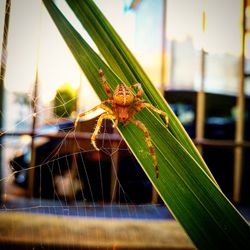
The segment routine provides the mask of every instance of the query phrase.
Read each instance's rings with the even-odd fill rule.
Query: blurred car
[[[27,188],[28,184],[28,173],[27,169],[29,168],[31,159],[31,136],[27,135],[23,135],[20,139],[22,145],[20,150],[16,151],[14,157],[10,161],[10,166],[14,173],[15,179],[16,184],[22,187]],[[55,135],[59,132],[66,132],[73,128],[73,121],[69,121],[56,124],[45,125],[41,127],[36,129],[35,132],[36,136],[34,138],[34,143],[37,150],[37,158],[39,158],[40,154],[45,153],[43,152],[48,152],[59,144],[62,140],[51,140],[41,136],[44,135]],[[36,162],[42,162],[38,159],[36,159]]]
[[[38,197],[47,198],[76,199],[90,201],[105,201],[118,200],[121,202],[146,203],[151,201],[152,185],[130,151],[129,150],[120,136],[117,133],[115,137],[119,142],[119,151],[117,175],[119,179],[119,184],[117,187],[117,192],[112,191],[111,183],[111,169],[113,168],[112,135],[114,131],[111,121],[105,121],[101,132],[106,134],[107,138],[102,140],[104,149],[100,151],[94,150],[90,142],[90,138],[97,119],[80,122],[80,131],[85,131],[86,135],[84,140],[75,138],[73,140],[67,139],[67,135],[72,129],[74,125],[72,121],[62,122],[56,124],[44,126],[36,130],[35,145],[36,153],[33,196]],[[15,177],[15,183],[21,187],[27,189],[31,156],[31,149],[30,142],[26,141],[26,145],[22,147],[22,151],[17,153],[10,162],[10,165]],[[60,132],[65,133],[65,137],[58,139],[41,137],[46,134],[55,135]],[[112,197],[116,193],[116,197]]]

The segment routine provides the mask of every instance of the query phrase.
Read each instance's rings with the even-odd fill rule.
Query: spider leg
[[[143,89],[142,88],[140,83],[136,83],[132,85],[131,84],[130,89],[135,88],[137,88],[138,91],[136,95],[136,98],[140,98],[144,93]]]
[[[91,137],[91,142],[94,148],[98,151],[99,151],[99,149],[96,145],[96,136],[97,136],[101,126],[103,120],[106,119],[115,120],[116,123],[116,117],[114,115],[110,114],[102,114],[99,118],[97,122],[97,124],[93,133]]]
[[[127,121],[123,123],[123,127],[126,127],[128,125],[129,121]]]
[[[102,69],[99,69],[99,76],[100,76],[105,89],[108,97],[109,99],[113,99],[113,96],[107,82],[106,78]]]
[[[149,151],[153,159],[154,163],[154,165],[156,173],[156,178],[158,178],[159,174],[158,164],[156,158],[154,150],[149,133],[147,129],[143,123],[142,122],[131,117],[130,119],[129,117],[129,121],[133,123],[143,131],[147,145],[149,149]]]
[[[85,112],[78,114],[77,118],[76,118],[74,126],[76,127],[80,118],[93,112],[100,108],[104,110],[110,114],[113,114],[113,111],[111,110],[112,109],[103,104],[106,103],[111,102],[109,99],[108,101],[104,101],[100,104],[93,108]]]
[[[118,119],[115,119],[114,121],[113,128],[117,128],[118,126]]]
[[[142,110],[143,108],[147,108],[154,111],[155,112],[159,114],[165,118],[166,123],[166,127],[168,127],[169,119],[168,120],[168,115],[164,112],[156,108],[152,105],[148,103],[137,102],[136,104],[135,102],[135,105],[138,111]]]

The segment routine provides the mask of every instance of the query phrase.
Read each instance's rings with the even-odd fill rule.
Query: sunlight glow
[[[35,1],[24,0],[22,1],[12,1],[10,21],[9,29],[8,44],[8,52],[6,72],[6,78],[5,85],[8,91],[24,92],[29,91],[34,82],[35,76],[35,71],[37,55],[37,44],[39,36],[39,32],[37,28],[39,24],[39,15],[40,11],[39,2]],[[27,9],[28,4],[30,9]]]
[[[91,88],[87,83],[87,79],[83,77],[79,67],[51,19],[47,11],[40,1],[28,0],[13,0],[11,12],[6,76],[5,85],[8,92],[25,92],[32,93],[35,79],[36,65],[38,65],[39,79],[39,93],[41,104],[49,104],[54,97],[58,87],[67,82],[74,88],[78,88],[81,81],[84,87]],[[240,4],[236,1],[220,0],[222,1],[210,0],[188,0],[184,1],[180,0],[169,0],[167,8],[167,39],[171,40],[184,41],[190,38],[196,50],[204,47],[206,51],[211,53],[239,55],[240,49]],[[159,75],[160,61],[160,57],[158,45],[152,44],[152,50],[158,51],[155,56],[149,57],[146,53],[140,55],[138,48],[141,42],[135,40],[135,33],[138,32],[135,28],[136,20],[136,12],[124,12],[123,8],[124,1],[113,0],[107,1],[95,0],[97,4],[112,23],[132,52],[136,52],[142,64],[149,71],[150,75]],[[94,44],[81,26],[68,7],[63,1],[56,1],[61,10],[96,51]],[[96,96],[93,98],[88,94],[83,97],[85,103],[79,102],[83,110],[89,102],[93,105],[93,100],[97,101]],[[202,33],[202,11],[206,10],[206,31]],[[3,0],[1,1],[1,12],[0,25],[3,26],[4,8]],[[84,94],[89,93],[93,96],[93,90],[84,89]],[[249,46],[246,48],[247,56],[250,57]],[[148,28],[144,30],[140,28],[140,32],[147,32]],[[136,42],[137,42],[137,53],[135,47]],[[143,20],[146,23],[150,20]],[[153,82],[158,83],[159,79]]]
[[[78,88],[80,83],[81,71],[79,67],[48,13],[41,1],[27,0],[12,0],[9,36],[7,65],[7,69],[5,83],[6,90],[10,92],[27,92],[32,96],[37,65],[38,66],[39,82],[39,99],[42,104],[47,104],[51,102],[55,95],[57,87],[67,82],[74,88]],[[123,30],[126,42],[132,47],[134,30],[127,29],[128,25],[133,28],[132,21],[131,17],[125,20],[131,20],[131,22],[124,22],[123,1],[112,0],[108,3],[97,0],[97,3],[107,16],[111,16],[118,30]],[[59,7],[74,26],[84,37],[89,44],[97,51],[95,45],[67,5],[64,1],[56,1]],[[5,12],[1,11],[0,25],[3,25],[4,13]],[[82,78],[81,81],[87,81],[87,78]],[[84,84],[88,89],[91,86]],[[95,99],[97,97],[93,97],[90,102]],[[91,92],[86,89],[85,93]],[[91,98],[89,95],[85,100]],[[5,4],[1,1],[1,6]],[[116,10],[114,13],[114,7]]]
[[[240,5],[238,1],[234,1],[222,0],[218,1],[214,0],[207,1],[193,0],[188,0],[184,1],[180,0],[169,0],[168,3],[167,13],[168,19],[172,21],[167,23],[167,35],[170,40],[184,41],[188,38],[192,38],[195,48],[198,49],[204,48],[211,53],[227,53],[233,55],[239,55],[240,51]],[[205,11],[206,17],[206,29],[204,33],[202,31],[202,11]]]

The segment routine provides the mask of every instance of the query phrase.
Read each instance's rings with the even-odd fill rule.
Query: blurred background
[[[19,206],[15,202],[21,197],[30,200],[45,200],[70,202],[83,201],[89,202],[137,204],[162,203],[138,163],[110,123],[104,123],[101,138],[104,150],[97,154],[90,144],[90,136],[97,118],[82,121],[75,132],[71,132],[76,114],[91,108],[99,103],[98,99],[57,30],[41,1],[27,0],[1,0],[0,5],[0,41],[4,42],[0,52],[2,56],[1,87],[1,174],[0,185],[3,205],[12,207]],[[201,153],[226,196],[236,204],[250,206],[249,190],[250,186],[250,135],[249,131],[250,115],[250,2],[235,0],[202,0],[144,0],[111,0],[107,1],[95,0],[96,3],[134,54],[155,85],[167,100]],[[94,44],[63,1],[55,1],[70,21],[94,48]]]

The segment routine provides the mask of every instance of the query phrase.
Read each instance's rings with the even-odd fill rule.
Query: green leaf
[[[102,13],[92,1],[72,1],[66,0],[86,30],[92,38],[101,53],[112,69],[124,83],[133,83],[138,82],[143,83],[143,88],[148,99],[153,105],[168,113],[170,120],[170,124],[169,128],[172,133],[178,140],[197,161],[213,180],[214,179],[208,168],[187,134],[171,109],[162,96],[147,76],[133,55],[107,20]]]
[[[250,245],[250,229],[247,223],[219,189],[206,165],[177,119],[165,101],[160,95],[142,69],[109,23],[91,0],[78,1],[74,0],[67,2],[93,39],[105,59],[107,64],[99,57],[67,20],[51,0],[42,0],[68,46],[94,89],[102,101],[106,100],[107,96],[98,76],[98,69],[102,67],[112,91],[121,82],[132,84],[136,82],[141,82],[145,91],[143,98],[168,113],[170,120],[170,129],[166,128],[162,119],[154,113],[146,109],[136,114],[136,118],[144,123],[149,131],[159,165],[159,179],[156,178],[152,159],[149,153],[143,133],[131,123],[125,128],[119,126],[119,131],[156,189],[174,216],[180,223],[196,246],[201,249],[247,249]]]

